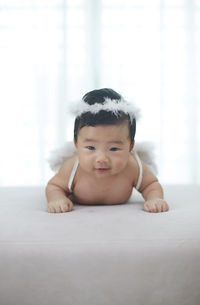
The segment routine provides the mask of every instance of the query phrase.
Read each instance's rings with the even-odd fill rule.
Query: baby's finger
[[[169,210],[169,207],[167,203],[165,203],[163,207],[163,212],[165,212]]]
[[[149,208],[147,204],[146,205],[145,203],[143,207],[144,211],[149,212]]]
[[[69,211],[72,211],[73,209],[73,204],[74,203],[70,202],[68,204]]]
[[[160,213],[161,212],[163,211],[163,205],[158,203],[157,205],[156,203],[156,212]]]
[[[154,213],[158,212],[158,210],[157,205],[152,203],[151,206],[150,211]]]
[[[68,212],[69,210],[68,204],[62,204],[60,208],[62,213]]]
[[[61,208],[61,212],[65,213],[66,212],[72,211],[73,204],[71,203],[73,202],[68,202],[63,204],[62,204],[60,208]]]
[[[49,207],[48,205],[47,211],[50,213],[55,213],[55,209],[53,207]]]
[[[55,213],[61,213],[62,212],[60,206],[58,205],[54,207],[55,211]]]

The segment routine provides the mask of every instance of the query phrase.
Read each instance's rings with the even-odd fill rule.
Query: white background
[[[49,169],[46,159],[50,151],[73,137],[73,119],[68,116],[68,104],[80,98],[87,92],[96,88],[109,87],[119,92],[127,99],[133,99],[136,105],[141,109],[142,117],[137,126],[136,141],[151,141],[155,143],[160,183],[181,184],[200,183],[200,102],[200,1],[190,0],[62,0],[0,0],[0,148],[0,186],[19,185],[44,185],[53,174]]]

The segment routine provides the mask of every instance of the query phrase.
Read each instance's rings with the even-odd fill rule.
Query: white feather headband
[[[103,104],[96,103],[92,105],[87,104],[87,103],[82,100],[76,103],[73,103],[70,108],[70,112],[77,117],[81,116],[84,113],[89,112],[95,114],[96,114],[102,110],[110,112],[113,112],[114,115],[118,116],[120,111],[121,112],[122,112],[129,115],[130,117],[131,123],[134,118],[138,120],[139,116],[140,110],[133,105],[133,104],[128,102],[123,99],[111,99],[107,97],[106,96],[104,104],[103,102]]]

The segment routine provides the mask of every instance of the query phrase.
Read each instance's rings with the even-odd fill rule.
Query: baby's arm
[[[57,213],[68,212],[72,210],[73,208],[73,204],[71,200],[67,197],[68,187],[67,185],[71,171],[72,165],[73,167],[71,160],[67,160],[62,166],[59,171],[48,183],[46,187],[46,195],[48,203],[48,206],[47,211],[51,213]]]
[[[144,210],[148,212],[164,212],[169,210],[169,207],[167,203],[164,199],[163,189],[158,180],[153,174],[147,167],[143,162],[143,178],[141,186],[139,191],[141,192],[145,200],[144,206]]]

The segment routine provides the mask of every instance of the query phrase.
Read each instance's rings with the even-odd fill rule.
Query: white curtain
[[[200,102],[200,0],[194,0],[0,0],[0,135],[1,139],[0,158],[0,185],[44,185],[53,174],[49,169],[46,159],[50,150],[73,138],[73,121],[67,114],[67,104],[81,98],[84,93],[95,88],[109,87],[121,93],[126,99],[133,99],[141,109],[142,117],[137,126],[136,141],[152,141],[155,145],[161,183],[200,183]]]

